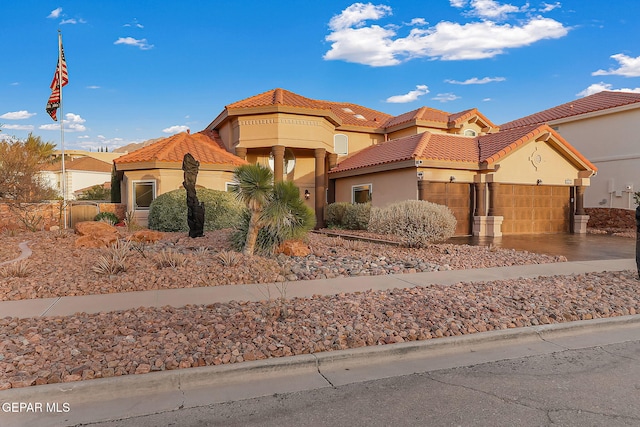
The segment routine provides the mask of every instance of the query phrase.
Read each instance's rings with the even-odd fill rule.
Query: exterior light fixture
[[[541,185],[542,183],[542,179],[537,179],[536,184],[537,185]]]
[[[308,189],[305,189],[304,196],[305,200],[309,200],[310,198],[310,193]]]
[[[450,176],[450,179],[449,179],[451,183],[455,182],[456,179],[455,176]]]

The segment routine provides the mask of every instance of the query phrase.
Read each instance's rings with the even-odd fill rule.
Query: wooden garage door
[[[448,206],[456,217],[457,223],[455,235],[471,235],[471,196],[470,194],[471,188],[470,184],[460,183],[436,183],[432,182],[427,184],[426,191],[426,200],[434,203]]]
[[[531,234],[569,232],[569,213],[570,187],[556,186],[535,186],[500,184],[497,196],[496,204],[499,212],[505,217],[502,226],[502,234]]]

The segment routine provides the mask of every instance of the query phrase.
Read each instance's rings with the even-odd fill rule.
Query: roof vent
[[[355,114],[354,117],[359,120],[366,120],[366,118],[360,114]]]
[[[343,111],[350,114],[354,114],[354,111],[349,108],[342,108]]]

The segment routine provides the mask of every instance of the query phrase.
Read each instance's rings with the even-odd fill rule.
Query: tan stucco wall
[[[539,178],[543,185],[560,185],[573,186],[578,178],[578,168],[572,164],[561,154],[548,143],[540,141],[532,141],[499,161],[499,170],[493,175],[496,182],[536,185]],[[539,155],[540,163],[535,162]],[[585,185],[589,180],[584,180]]]
[[[565,123],[551,124],[561,136],[576,148],[598,168],[597,176],[591,178],[592,186],[585,191],[585,207],[606,207],[634,209],[636,205],[630,195],[634,191],[640,191],[640,135],[637,131],[637,125],[640,121],[640,108],[616,113],[591,117],[584,119]],[[632,185],[632,191],[627,190],[627,185]]]
[[[133,198],[133,182],[138,181],[155,180],[156,184],[156,197],[162,194],[178,189],[183,188],[182,183],[184,179],[184,171],[181,169],[153,169],[149,170],[126,171],[124,175],[123,182],[121,189],[121,200],[127,207],[127,211],[133,210],[134,203]],[[227,182],[232,182],[233,177],[233,173],[229,171],[214,171],[200,170],[197,177],[196,185],[211,189],[225,191]],[[148,210],[139,210],[135,212],[135,218],[138,224],[146,227],[148,223]]]
[[[359,176],[337,179],[336,182],[336,202],[352,202],[352,186],[370,184],[372,184],[372,206],[382,207],[394,202],[409,200],[417,200],[418,190],[416,170],[415,168],[404,169]]]
[[[236,123],[240,146],[249,148],[262,147],[270,147],[276,145],[283,145],[289,147],[312,148],[323,148],[333,152],[333,138],[334,128],[325,118],[279,113],[257,115],[243,116],[237,118]]]

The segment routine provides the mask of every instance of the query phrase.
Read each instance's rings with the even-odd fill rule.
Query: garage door
[[[471,188],[470,184],[460,183],[439,183],[431,182],[426,185],[426,200],[434,203],[448,206],[456,217],[457,223],[455,235],[470,235],[472,226],[471,219]]]
[[[502,228],[502,234],[533,234],[548,233],[569,232],[569,217],[570,187],[556,186],[536,186],[501,184],[498,188],[496,203],[498,210],[504,217]]]

